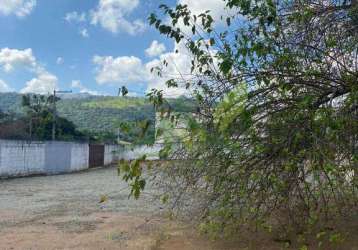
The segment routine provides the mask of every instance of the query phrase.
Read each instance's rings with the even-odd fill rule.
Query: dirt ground
[[[166,219],[159,204],[153,201],[151,194],[155,193],[155,189],[148,187],[145,194],[137,201],[128,199],[128,189],[126,184],[117,176],[116,167],[97,169],[79,173],[64,175],[33,177],[5,180],[0,180],[0,249],[24,249],[28,250],[57,249],[160,249],[215,249],[212,242],[196,235],[190,227]],[[102,196],[106,196],[106,202],[100,203]],[[236,245],[230,245],[228,249],[235,249]]]
[[[176,250],[202,250],[217,249],[221,250],[242,249],[282,249],[282,244],[270,242],[264,238],[248,237],[252,240],[220,241],[213,241],[198,235],[194,228],[186,223],[166,219],[165,213],[159,204],[152,199],[152,195],[156,192],[155,188],[148,186],[144,195],[138,201],[128,199],[128,187],[117,175],[116,168],[112,168],[96,169],[79,173],[65,175],[33,177],[5,180],[0,180],[0,250],[20,249],[25,250],[42,250],[65,249],[88,250],[136,249],[161,250],[165,249]],[[107,197],[105,202],[100,202],[103,196]]]

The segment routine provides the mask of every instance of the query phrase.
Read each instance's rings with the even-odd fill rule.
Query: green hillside
[[[63,117],[73,122],[80,131],[88,131],[94,133],[110,133],[117,134],[118,127],[121,122],[134,122],[144,120],[150,120],[154,135],[154,128],[155,114],[153,106],[144,99],[146,98],[124,97],[92,96],[86,96],[79,98],[62,98],[57,104],[57,108],[59,116]],[[4,112],[10,112],[15,114],[21,116],[23,112],[21,106],[21,95],[16,93],[0,93],[0,110]]]
[[[16,93],[1,93],[0,91],[0,111],[10,112],[21,113],[21,95]]]
[[[87,131],[93,133],[107,133],[117,135],[120,123],[125,122],[136,122],[146,120],[150,121],[149,136],[154,137],[155,111],[152,105],[143,97],[124,97],[102,96],[93,96],[77,94],[72,96],[70,95],[64,96],[57,104],[57,108],[59,116],[63,117],[73,122],[80,131]],[[0,111],[7,112],[13,112],[20,116],[22,114],[21,101],[21,94],[13,93],[0,93]],[[170,100],[170,105],[178,111],[186,111],[194,109],[192,101],[182,98]],[[125,140],[130,138],[124,134],[120,134],[121,138]]]
[[[103,98],[97,98],[94,100],[90,100],[87,102],[83,102],[83,106],[91,108],[107,108],[122,109],[130,107],[136,107],[146,105],[149,103],[143,98],[125,97],[105,97]]]
[[[79,129],[100,132],[115,132],[121,122],[130,121],[135,121],[147,119],[154,123],[155,118],[154,109],[150,104],[145,102],[144,98],[120,97],[101,97],[97,96],[83,99],[69,99],[61,100],[58,104],[58,109],[59,115],[72,121],[77,125]]]

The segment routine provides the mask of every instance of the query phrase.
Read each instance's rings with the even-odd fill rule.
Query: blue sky
[[[178,64],[175,68],[185,70],[190,62],[185,54],[177,55],[173,54],[174,43],[162,36],[155,30],[147,25],[147,17],[151,12],[156,11],[161,2],[173,6],[178,2],[188,4],[197,12],[203,11],[207,8],[216,8],[222,6],[221,0],[111,0],[0,0],[0,66],[0,91],[32,92],[45,94],[55,88],[97,94],[103,94],[116,95],[119,86],[126,85],[133,95],[142,94],[152,87],[164,88],[164,79],[158,79],[148,73],[149,68],[158,64],[160,60],[167,58]],[[173,67],[167,77],[175,76]],[[174,94],[180,95],[180,91]]]

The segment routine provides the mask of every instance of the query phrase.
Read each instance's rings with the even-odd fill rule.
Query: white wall
[[[70,166],[71,171],[78,171],[87,169],[89,165],[89,145],[87,144],[82,144],[74,143],[72,144],[71,153],[71,168]]]
[[[56,174],[73,172],[88,169],[89,167],[89,145],[86,143],[60,142],[33,142],[9,140],[0,140],[0,178],[26,176],[40,174]],[[123,146],[115,145],[105,145],[104,158],[104,165],[109,165],[117,161],[120,159],[120,155],[123,150]]]
[[[118,145],[105,145],[104,156],[104,165],[109,165],[118,161],[120,153],[123,149],[123,147]]]
[[[44,173],[45,165],[45,144],[40,142],[33,142],[31,143],[23,141],[14,141],[0,140],[0,177],[17,176],[24,176],[29,175],[40,174]]]
[[[139,158],[145,155],[147,156],[146,160],[155,160],[159,159],[159,151],[161,150],[162,146],[161,144],[156,144],[152,146],[139,146],[133,147],[127,146],[126,149],[121,152],[119,156],[119,159],[130,160],[134,160]]]

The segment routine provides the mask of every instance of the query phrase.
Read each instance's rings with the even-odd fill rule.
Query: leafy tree
[[[47,117],[48,116],[50,115],[50,104],[51,104],[49,99],[42,95],[33,95],[27,94],[29,95],[23,95],[21,104],[26,114],[29,124],[29,131],[30,137],[31,139],[33,134],[34,134],[40,137],[45,135],[44,134],[44,129],[42,128],[38,128],[38,124],[40,124],[42,119],[46,117],[48,118],[47,120],[50,120],[50,117]],[[36,131],[34,131],[34,126],[35,128]]]
[[[194,119],[189,120],[188,129],[189,136],[184,138],[180,145],[167,144],[162,151],[162,156],[182,161],[169,161],[167,168],[161,168],[159,182],[166,191],[165,197],[177,208],[194,198],[200,217],[204,223],[202,229],[216,233],[233,233],[241,227],[284,228],[287,233],[292,229],[298,230],[312,228],[320,222],[322,227],[331,220],[352,216],[357,203],[358,124],[358,5],[356,1],[343,1],[226,0],[227,15],[215,21],[209,11],[194,16],[186,5],[177,5],[174,9],[164,5],[159,6],[164,15],[151,14],[148,21],[162,34],[186,46],[191,55],[191,77],[184,79],[172,79],[167,82],[168,87],[185,86],[196,100],[199,106]],[[165,102],[161,91],[153,90],[149,95],[150,100],[159,108]],[[131,173],[132,168],[126,164],[125,173]],[[163,61],[163,71],[168,63]]]
[[[43,140],[48,140],[52,139],[52,129],[54,120],[53,103],[60,100],[57,96],[55,101],[53,96],[48,96],[48,97],[41,95],[24,95],[22,98],[22,105],[25,110],[26,116],[29,126],[29,130],[30,138],[33,138]],[[78,131],[75,126],[72,122],[64,118],[60,117],[56,115],[56,138],[63,140],[80,139],[84,139],[84,135]]]

